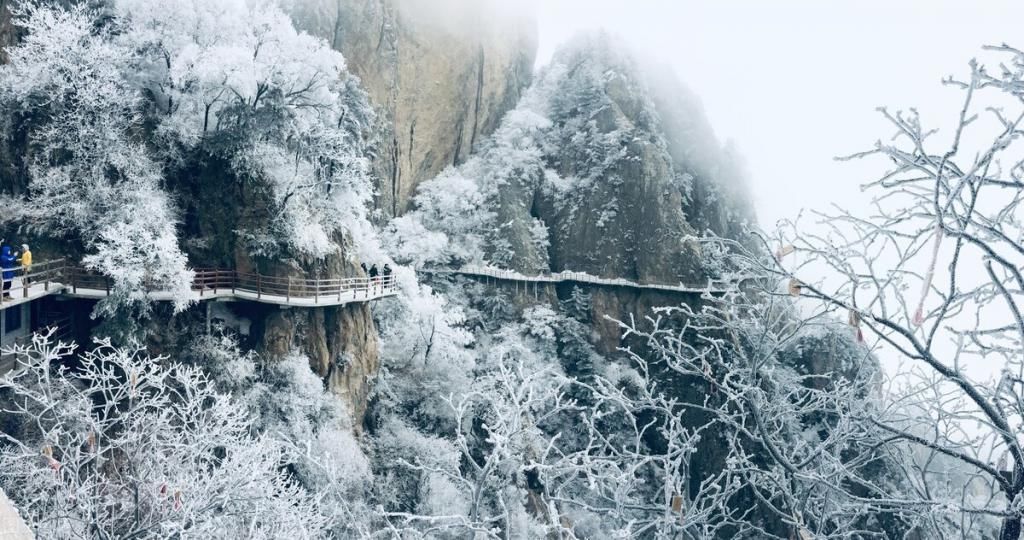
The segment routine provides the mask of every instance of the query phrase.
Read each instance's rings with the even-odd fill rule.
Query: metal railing
[[[314,304],[336,301],[368,299],[393,294],[397,291],[397,284],[394,276],[339,278],[312,278],[304,276],[270,276],[252,272],[220,269],[195,269],[191,289],[201,297],[206,296],[246,293],[260,301],[265,298],[282,299],[286,302],[293,300],[312,300]],[[79,294],[81,289],[109,294],[114,282],[109,277],[75,266],[66,266],[61,274],[62,283],[69,288],[72,294]],[[147,292],[156,293],[162,292],[160,288],[147,279],[143,286]]]
[[[367,299],[381,295],[393,294],[398,289],[394,276],[339,278],[312,278],[300,276],[268,276],[257,273],[228,270],[196,270],[192,288],[202,296],[207,293],[217,294],[228,291],[233,293],[244,292],[256,295],[258,300],[264,297],[282,297],[286,300],[299,299],[311,299],[316,303],[333,300],[342,301],[347,296],[353,299]]]
[[[4,290],[3,299],[28,298],[33,289],[48,292],[55,283],[61,283],[66,265],[64,258],[2,270],[5,274],[11,272],[12,276],[3,278]]]
[[[721,293],[730,290],[731,283],[709,280],[702,283],[680,283],[674,284],[642,282],[633,281],[622,278],[606,278],[583,272],[567,271],[527,275],[516,271],[487,266],[466,265],[457,269],[435,268],[419,268],[418,271],[428,273],[455,274],[480,277],[512,282],[539,283],[553,283],[568,282],[587,283],[599,285],[647,289],[686,293]]]

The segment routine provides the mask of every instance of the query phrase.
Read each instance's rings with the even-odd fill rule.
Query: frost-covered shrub
[[[421,185],[415,199],[417,210],[393,220],[385,236],[387,247],[397,260],[419,266],[461,264],[480,261],[488,228],[492,226],[494,214],[487,209],[487,196],[476,181],[449,167],[436,178]]]
[[[469,386],[475,367],[475,353],[469,349],[474,340],[472,334],[464,327],[465,315],[461,307],[454,304],[424,285],[416,285],[401,296],[389,302],[388,309],[381,312],[378,324],[381,337],[381,374],[376,390],[379,408],[399,410],[423,427],[433,429],[451,425],[451,412],[444,400],[452,393],[459,394]]]
[[[0,393],[6,418],[0,437],[0,484],[42,538],[66,539],[87,537],[136,538],[200,537],[205,538],[305,538],[318,536],[328,522],[318,499],[289,478],[282,466],[288,462],[289,449],[269,434],[251,434],[247,408],[218,389],[198,368],[147,356],[135,350],[115,348],[104,342],[79,356],[74,370],[67,365],[74,347],[52,343],[46,336],[36,336],[30,346],[16,348],[14,353],[23,368],[0,379]]]
[[[310,369],[308,358],[295,351],[275,361],[261,362],[253,352],[242,352],[233,337],[222,335],[200,337],[191,347],[191,362],[206,367],[220,390],[228,392],[247,409],[253,430],[279,443],[286,453],[290,470],[300,485],[321,500],[329,520],[324,528],[342,536],[353,536],[369,525],[372,516],[365,507],[364,494],[372,478],[369,462],[352,431],[351,415],[339,398],[324,388],[323,381]]]

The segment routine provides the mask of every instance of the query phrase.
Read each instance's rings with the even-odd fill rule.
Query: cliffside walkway
[[[216,269],[201,269],[195,271],[189,299],[200,301],[220,299],[253,301],[261,303],[300,307],[334,306],[357,302],[365,302],[398,294],[394,276],[371,278],[321,278],[268,276],[257,273]],[[28,270],[17,268],[9,290],[10,297],[0,302],[0,310],[50,295],[89,299],[103,299],[111,294],[113,284],[110,278],[93,273],[60,259],[32,265]],[[147,286],[148,296],[155,301],[172,301],[177,299],[178,293]]]
[[[526,275],[518,272],[490,267],[474,266],[464,266],[458,269],[430,268],[420,268],[419,272],[434,274],[448,274],[463,275],[524,284],[524,288],[528,283],[582,283],[603,286],[620,287],[688,294],[719,294],[727,292],[730,288],[728,283],[710,281],[703,284],[660,284],[635,282],[621,278],[604,278],[583,272],[566,271],[555,273],[532,275]]]

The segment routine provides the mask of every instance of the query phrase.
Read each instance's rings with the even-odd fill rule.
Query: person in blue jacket
[[[10,246],[4,245],[0,250],[0,268],[2,268],[3,290],[3,298],[10,298],[10,290],[15,274],[16,263],[17,259],[12,253]]]

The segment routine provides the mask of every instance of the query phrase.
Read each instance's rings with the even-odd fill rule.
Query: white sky
[[[746,159],[761,225],[770,230],[778,218],[792,217],[803,207],[821,207],[832,202],[864,204],[858,186],[882,173],[884,162],[839,163],[832,157],[867,149],[878,139],[888,139],[893,132],[874,110],[883,104],[893,109],[915,107],[933,121],[952,119],[958,111],[960,93],[939,83],[945,75],[966,73],[968,60],[981,52],[981,45],[1006,42],[1024,48],[1024,2],[1005,0],[859,0],[855,1],[779,0],[769,2],[757,0],[539,0],[540,63],[546,63],[556,46],[582,29],[604,28],[622,36],[640,50],[672,65],[680,78],[700,96],[720,140],[733,139]]]
[[[745,158],[760,223],[770,235],[778,219],[795,218],[802,208],[823,208],[835,202],[864,216],[868,211],[868,195],[860,193],[860,184],[877,179],[891,163],[879,159],[839,163],[832,158],[871,148],[878,139],[889,140],[894,131],[875,109],[882,105],[894,110],[917,107],[927,127],[955,126],[963,93],[940,83],[948,75],[967,76],[969,59],[986,55],[981,46],[1005,43],[1024,48],[1024,0],[539,0],[539,65],[547,62],[558,45],[580,30],[603,28],[623,37],[640,52],[671,65],[680,79],[699,95],[720,141],[731,139]],[[967,367],[975,376],[995,376],[1002,366],[981,359]],[[879,354],[889,375],[907,374],[895,355]],[[805,217],[803,230],[816,227]]]

